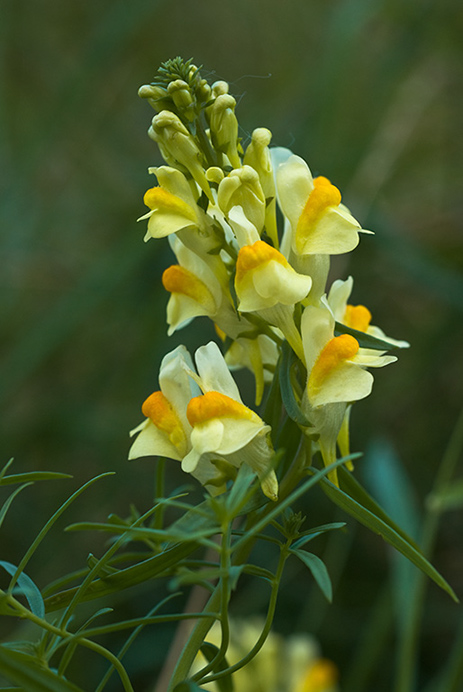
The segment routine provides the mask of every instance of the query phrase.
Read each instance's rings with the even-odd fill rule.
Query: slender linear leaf
[[[231,675],[227,675],[217,679],[215,683],[219,690],[219,692],[234,692],[234,687]],[[208,662],[211,663],[217,655],[219,651],[218,647],[209,642],[204,642],[200,649]],[[222,671],[229,667],[225,656],[213,669],[214,672]]]
[[[308,542],[312,540],[322,534],[328,531],[340,529],[346,526],[346,522],[331,522],[333,523],[324,524],[306,531],[292,544],[293,549],[299,549]]]
[[[0,668],[2,675],[28,692],[83,692],[80,688],[60,677],[48,669],[40,667],[36,659],[31,656],[12,650],[0,645]]]
[[[20,483],[25,482],[29,483],[38,481],[57,480],[72,478],[72,475],[58,472],[53,472],[41,471],[39,472],[33,472],[17,474],[11,474],[0,479],[0,486]]]
[[[336,322],[334,332],[336,337],[342,334],[348,334],[354,337],[362,348],[378,350],[382,351],[400,348],[398,345],[378,338],[361,331],[356,330],[349,327],[338,322]]]
[[[380,535],[391,545],[404,555],[457,602],[458,598],[453,590],[447,582],[414,545],[412,541],[392,528],[392,522],[387,523],[381,518],[362,505],[345,492],[327,480],[322,478],[321,486],[326,495],[338,506],[374,532]]]
[[[357,480],[352,473],[342,468],[339,471],[339,481],[342,489],[351,497],[364,507],[380,518],[385,523],[405,540],[413,546],[416,550],[420,551],[418,544],[395,522],[391,518],[383,509],[369,494],[365,489]]]
[[[25,483],[10,494],[8,498],[5,501],[0,510],[0,527],[2,526],[3,522],[8,511],[12,503],[15,498],[20,492],[32,483]]]
[[[322,560],[317,556],[303,550],[291,549],[291,553],[297,556],[308,568],[311,572],[314,578],[326,599],[331,603],[332,601],[332,584],[326,567]]]
[[[28,575],[23,572],[19,576],[17,581],[18,589],[20,592],[26,599],[33,614],[41,618],[45,616],[44,602],[41,593],[39,589]],[[17,567],[11,563],[4,561],[0,561],[0,566],[2,567],[12,576],[16,573]]]
[[[284,406],[289,417],[297,423],[305,427],[312,427],[312,423],[308,420],[302,411],[296,399],[291,382],[290,372],[292,363],[294,360],[294,354],[288,343],[284,342],[282,349],[282,356],[279,374],[280,380],[281,395]]]

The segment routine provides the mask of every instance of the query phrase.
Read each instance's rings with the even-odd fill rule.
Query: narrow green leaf
[[[28,575],[21,573],[18,578],[17,583],[20,592],[26,599],[33,614],[41,618],[45,617],[45,610],[42,595],[39,589]],[[11,563],[4,561],[0,561],[0,566],[2,567],[12,576],[16,573],[17,567]]]
[[[220,692],[234,692],[234,687],[231,675],[227,675],[219,678],[214,682]],[[204,642],[200,649],[208,662],[211,663],[217,655],[219,651],[218,647],[209,642]],[[229,667],[225,656],[213,669],[214,672],[223,671]]]
[[[25,483],[10,494],[8,498],[5,501],[0,510],[0,527],[2,526],[3,522],[8,511],[12,503],[15,498],[20,492],[32,483]]]
[[[190,542],[172,547],[159,554],[130,567],[120,570],[116,573],[104,578],[98,578],[92,581],[80,599],[84,601],[102,597],[139,584],[155,577],[176,564],[196,550],[198,543]],[[68,605],[72,600],[80,587],[74,587],[48,597],[45,601],[46,612],[54,611]]]
[[[293,352],[288,343],[284,342],[282,349],[282,355],[279,375],[282,401],[288,415],[295,422],[305,427],[312,427],[312,423],[308,420],[302,411],[296,399],[291,381],[290,371],[295,357]]]
[[[447,582],[414,545],[412,541],[401,532],[400,534],[392,527],[393,521],[387,522],[362,505],[345,492],[324,478],[321,483],[321,487],[327,496],[338,506],[356,519],[365,526],[381,536],[387,542],[408,558],[413,564],[421,570],[457,602],[458,598]]]
[[[385,351],[401,347],[385,340],[379,339],[368,334],[351,328],[336,321],[334,333],[336,337],[342,334],[348,334],[354,337],[362,348]]]
[[[88,481],[69,497],[50,518],[38,534],[22,559],[12,580],[13,585],[17,581],[18,577],[25,568],[28,562],[50,529],[57,520],[70,505],[76,499],[88,488],[100,479],[114,474],[114,472],[106,472],[95,477]]]
[[[52,472],[42,471],[40,472],[33,472],[17,474],[11,474],[0,479],[0,486],[1,486],[26,482],[28,483],[40,481],[55,480],[67,479],[72,478],[72,475],[58,472]]]
[[[312,540],[318,536],[328,531],[340,529],[346,526],[346,522],[334,522],[322,525],[303,532],[300,537],[292,544],[293,549],[299,549],[308,542]]]
[[[407,542],[411,544],[416,550],[420,551],[420,548],[416,542],[395,522],[391,518],[383,509],[369,494],[365,489],[358,481],[352,473],[343,468],[340,468],[338,475],[341,488],[351,497],[368,510],[378,517]]]
[[[326,599],[331,603],[332,601],[332,584],[326,567],[322,560],[317,556],[303,550],[291,549],[291,553],[297,556],[308,568],[311,572],[314,578]]]
[[[12,650],[0,645],[0,668],[2,675],[12,682],[16,684],[23,690],[27,690],[27,692],[83,692],[80,688],[53,673],[51,670],[41,667],[34,657]]]

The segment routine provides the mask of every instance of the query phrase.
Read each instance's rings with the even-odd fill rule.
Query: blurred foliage
[[[185,340],[189,349],[207,341],[210,327],[199,319],[195,330],[166,339],[164,317],[167,300],[158,277],[171,260],[167,243],[143,245],[144,225],[135,221],[144,211],[141,195],[151,183],[146,167],[160,163],[156,147],[145,135],[153,112],[137,95],[138,86],[151,80],[160,62],[179,54],[228,81],[239,102],[238,113],[245,140],[254,127],[267,126],[274,134],[274,144],[296,148],[316,173],[327,175],[344,193],[344,201],[374,237],[363,237],[360,249],[333,262],[335,276],[355,275],[358,295],[367,295],[374,320],[393,336],[410,340],[412,347],[388,373],[377,374],[374,394],[358,406],[353,423],[353,449],[364,450],[380,438],[394,447],[416,490],[418,507],[422,507],[463,401],[463,246],[461,229],[463,8],[456,0],[423,1],[313,0],[227,0],[171,3],[164,0],[104,0],[58,3],[47,0],[4,0],[0,8],[1,55],[0,112],[2,263],[0,302],[2,324],[0,376],[2,458],[16,457],[12,472],[46,468],[74,474],[78,483],[109,469],[118,474],[100,485],[74,506],[75,517],[91,507],[93,521],[103,520],[110,511],[126,513],[132,501],[143,509],[151,500],[153,465],[149,460],[127,464],[128,430],[140,422],[139,404],[157,385],[157,371],[163,354]],[[300,616],[296,626],[311,631],[319,626],[325,652],[344,669],[385,579],[387,556],[381,543],[359,528],[354,550],[342,535],[327,539],[327,562],[342,575],[332,609],[318,613],[300,605],[308,596],[300,571],[289,572],[280,608],[280,630],[292,630],[295,612]],[[2,529],[3,558],[15,563],[35,533],[35,517],[40,525],[67,495],[70,481],[62,481],[45,494],[29,491],[28,517],[13,507]],[[423,676],[431,674],[453,635],[455,617],[451,602],[433,587],[424,625]],[[97,549],[84,533],[65,537],[55,528],[54,544],[36,568],[41,582],[61,572],[56,557],[69,568],[80,566],[89,550]],[[461,597],[461,512],[452,512],[442,526],[435,563]],[[259,605],[259,593],[244,591],[236,601],[237,610]],[[140,665],[156,665],[162,655],[155,649]],[[171,464],[172,486],[183,481],[177,466]],[[357,462],[359,477],[372,459]],[[382,656],[392,656],[387,635]]]

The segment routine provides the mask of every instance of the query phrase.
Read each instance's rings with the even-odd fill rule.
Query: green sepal
[[[401,553],[457,602],[459,601],[455,593],[448,583],[423,555],[414,542],[403,532],[396,531],[394,521],[393,523],[381,509],[381,516],[377,515],[371,507],[375,504],[371,497],[369,503],[370,509],[358,502],[350,495],[323,478],[321,481],[320,486],[327,496],[338,506],[362,524],[380,536]],[[368,497],[367,493],[362,489],[363,493]]]
[[[335,322],[335,326],[334,333],[336,337],[343,334],[347,334],[355,338],[361,348],[378,350],[382,351],[386,351],[397,348],[401,348],[399,346],[390,342],[378,338],[361,331],[356,330],[338,322]]]
[[[317,556],[304,550],[292,549],[289,551],[299,558],[310,571],[320,589],[327,600],[331,603],[332,601],[332,587],[331,580],[324,562]]]

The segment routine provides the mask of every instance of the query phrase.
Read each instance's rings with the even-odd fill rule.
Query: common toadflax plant
[[[191,61],[176,59],[163,64],[154,83],[140,87],[139,93],[156,110],[148,135],[157,143],[166,165],[150,169],[157,183],[146,192],[143,200],[149,211],[140,218],[147,222],[146,240],[167,238],[177,261],[163,272],[162,284],[169,293],[167,320],[169,334],[187,326],[195,317],[208,316],[214,324],[218,339],[199,348],[193,358],[182,345],[164,357],[160,370],[159,387],[143,404],[144,421],[131,433],[136,435],[129,458],[157,455],[180,461],[183,470],[196,478],[213,495],[224,492],[242,465],[247,465],[258,475],[264,495],[276,502],[284,475],[279,449],[286,444],[279,432],[288,417],[296,424],[300,439],[298,474],[301,479],[312,465],[312,453],[319,451],[326,467],[349,453],[349,420],[352,404],[370,395],[374,380],[371,369],[382,368],[397,360],[386,351],[409,344],[389,338],[374,324],[367,306],[350,304],[353,277],[327,284],[331,256],[354,251],[364,230],[342,201],[341,192],[324,176],[313,177],[307,162],[287,149],[271,146],[272,132],[261,126],[242,139],[235,111],[236,102],[224,80],[209,85]],[[265,412],[245,406],[230,369],[247,368],[255,379],[255,407],[260,406],[268,386]],[[327,474],[333,484],[339,485],[335,467]]]
[[[0,558],[1,575],[11,577],[5,590],[0,589],[0,616],[14,623],[27,619],[36,639],[12,637],[0,645],[0,676],[28,692],[102,690],[117,673],[114,689],[133,692],[143,671],[143,689],[155,692],[338,692],[344,681],[341,666],[322,655],[311,633],[311,604],[304,606],[311,581],[331,603],[333,589],[328,569],[317,553],[307,551],[308,543],[333,531],[350,530],[344,521],[318,522],[319,504],[312,502],[312,489],[321,488],[324,513],[336,508],[378,534],[456,600],[453,590],[403,529],[382,509],[359,482],[349,447],[349,422],[354,404],[370,395],[374,381],[372,371],[397,361],[391,353],[409,345],[389,337],[374,322],[367,305],[352,303],[353,277],[329,279],[331,256],[352,252],[366,232],[343,202],[341,192],[323,175],[314,178],[306,161],[286,148],[271,146],[272,134],[263,126],[246,135],[238,126],[235,100],[224,80],[209,84],[192,62],[177,58],[162,64],[153,81],[138,92],[156,110],[148,134],[158,147],[166,164],[150,169],[154,183],[144,194],[145,212],[140,219],[148,243],[170,243],[174,259],[161,278],[168,295],[167,330],[170,335],[200,317],[212,320],[215,337],[191,355],[183,344],[164,355],[156,384],[146,384],[148,396],[142,405],[143,419],[133,431],[129,458],[155,457],[155,488],[147,509],[137,509],[146,492],[129,499],[130,516],[71,524],[70,531],[100,531],[111,537],[98,556],[90,553],[83,569],[59,576],[41,591],[27,572],[30,560],[63,511],[109,472],[93,477],[66,499],[38,533],[17,566]],[[424,591],[407,578],[407,613],[398,613],[400,692],[412,691],[419,609]],[[14,499],[33,482],[69,478],[66,474],[43,472],[8,474],[9,463],[0,472],[0,487],[19,484],[0,505],[0,527]],[[285,640],[272,631],[280,594],[300,609],[299,632]],[[255,400],[245,403],[232,373],[239,368],[248,373]],[[168,492],[165,476],[176,462],[185,474],[181,487]],[[288,559],[296,563],[291,576],[303,588],[290,595],[282,577]],[[377,608],[372,623],[380,644],[363,646],[368,657],[387,638],[389,630],[377,630]],[[245,613],[236,612],[232,597],[242,586],[245,579]],[[452,452],[439,479],[440,487],[450,479],[456,456]],[[133,587],[140,587],[133,604],[117,613],[123,598],[130,599]],[[173,642],[166,636],[165,624],[179,623]],[[462,657],[451,655],[447,677],[454,676],[453,667]],[[438,525],[431,516],[425,545]],[[89,655],[98,661],[93,669]],[[107,666],[101,674],[101,657]]]

